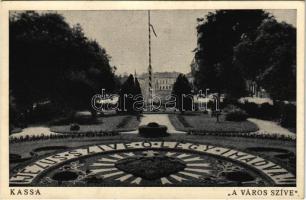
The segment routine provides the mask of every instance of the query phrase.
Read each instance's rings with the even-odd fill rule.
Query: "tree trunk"
[[[95,119],[97,118],[97,112],[93,109],[90,110],[92,118]]]
[[[217,105],[216,107],[218,108],[219,111],[220,107],[220,101],[221,95],[221,91],[219,90],[217,94],[217,103],[216,101]]]

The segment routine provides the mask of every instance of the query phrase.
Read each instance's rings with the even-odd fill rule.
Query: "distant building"
[[[153,89],[153,93],[154,95],[160,97],[164,101],[165,97],[171,95],[172,90],[175,82],[177,78],[180,73],[178,72],[156,72],[152,74],[154,75],[152,80],[153,84],[152,83]],[[148,73],[145,73],[138,76],[137,77],[138,81],[139,81],[143,96],[147,99],[149,92]],[[190,82],[191,84],[193,80],[193,79],[190,72],[186,76]]]
[[[265,98],[269,98],[269,95],[265,89],[261,87],[254,81],[246,80],[246,88],[249,93],[249,96],[252,97]]]

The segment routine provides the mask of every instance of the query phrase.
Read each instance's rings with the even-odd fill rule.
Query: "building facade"
[[[246,87],[250,97],[265,98],[269,98],[269,94],[267,93],[265,89],[259,86],[258,85],[255,81],[247,80],[246,81]]]
[[[158,97],[162,100],[165,100],[166,97],[171,95],[172,90],[175,82],[180,73],[178,72],[157,72],[153,73],[152,85],[153,89],[153,95]],[[146,100],[149,96],[149,85],[148,80],[149,80],[147,72],[138,76],[137,77],[138,81],[139,81],[143,96]],[[189,72],[186,76],[191,84],[193,80],[190,73]]]

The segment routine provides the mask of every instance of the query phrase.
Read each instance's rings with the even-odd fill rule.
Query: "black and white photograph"
[[[297,187],[297,95],[297,70],[297,9],[191,9],[97,10],[9,10],[8,34],[9,120],[8,131],[9,147],[9,188],[92,187],[100,189],[114,187],[134,188],[153,187],[165,188],[182,187],[213,188],[231,187],[236,189],[225,195],[229,198],[277,196],[286,195],[290,199],[299,192],[293,189],[279,195],[277,190],[265,190],[274,187]],[[245,187],[257,188],[254,192],[240,189]],[[11,195],[17,195],[18,190],[11,190]],[[34,193],[40,193],[39,190],[28,190]]]

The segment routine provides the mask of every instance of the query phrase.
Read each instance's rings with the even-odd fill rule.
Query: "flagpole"
[[[151,56],[151,29],[150,25],[151,27],[150,18],[150,10],[148,10],[148,40],[149,46],[148,44],[149,52],[149,64],[148,68],[149,80],[149,102],[150,104],[150,100],[151,102],[153,97],[152,80],[152,73]]]

